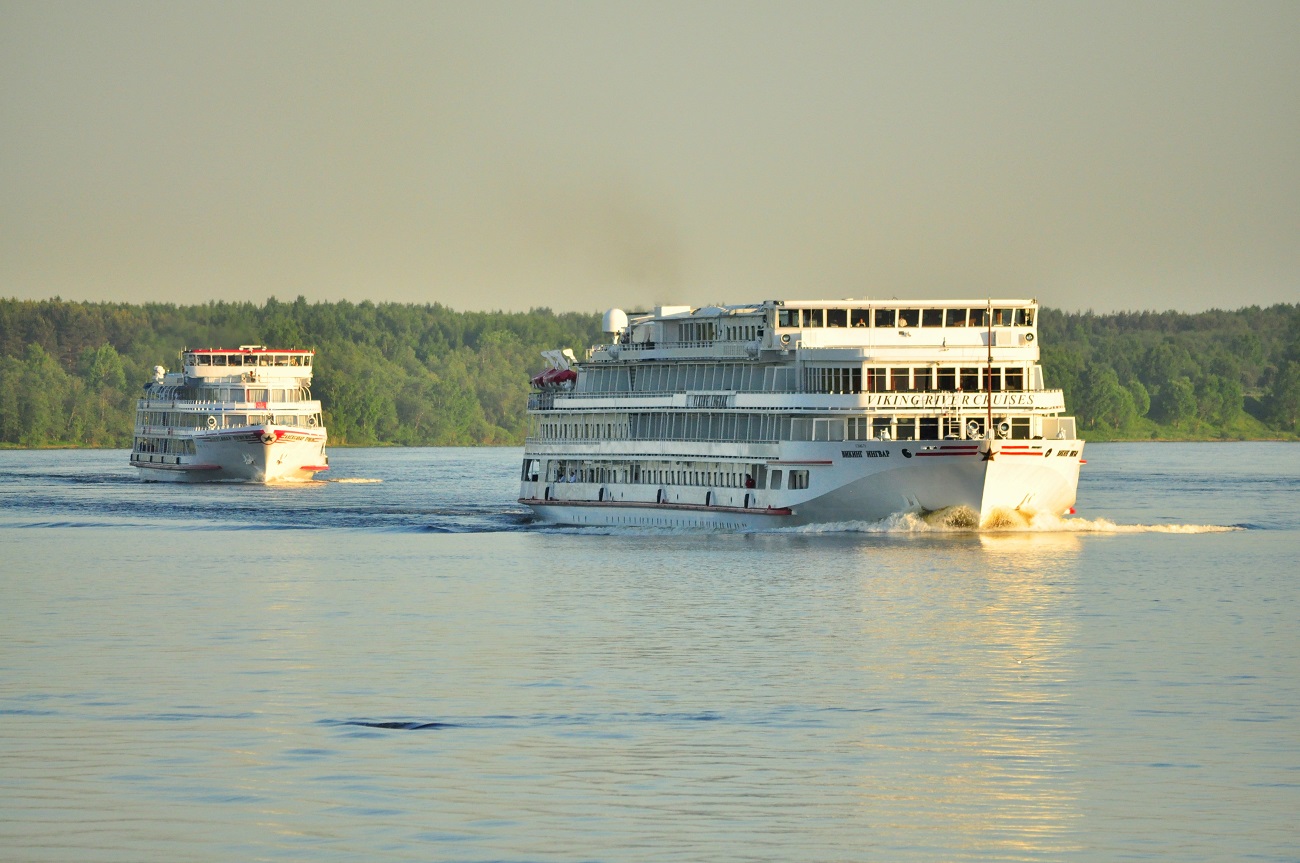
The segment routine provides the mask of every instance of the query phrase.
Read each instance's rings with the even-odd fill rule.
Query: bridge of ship
[[[186,376],[193,378],[222,378],[234,375],[247,375],[251,378],[280,377],[309,377],[311,373],[314,351],[271,349],[261,346],[246,345],[236,349],[215,348],[209,349],[187,349],[182,356]]]

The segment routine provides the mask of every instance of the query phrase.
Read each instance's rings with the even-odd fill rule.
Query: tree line
[[[290,303],[270,298],[265,304],[217,302],[191,306],[0,299],[0,444],[31,447],[54,446],[128,447],[131,442],[136,396],[156,365],[176,368],[181,349],[251,344],[317,349],[313,393],[322,400],[332,443],[358,445],[517,445],[523,441],[529,377],[541,368],[540,351],[560,347],[582,348],[601,340],[599,315],[535,309],[525,313],[455,311],[439,304],[309,303],[301,297]],[[1093,439],[1210,438],[1295,438],[1300,432],[1300,305],[1198,313],[1150,312],[1097,315],[1042,309],[1038,321],[1046,382],[1062,389],[1086,436]]]
[[[1066,313],[1045,308],[1040,315],[1039,332],[1047,384],[1061,389],[1089,439],[1230,439],[1295,438],[1300,431],[1300,305],[1280,304],[1265,308],[1254,306],[1232,311],[1213,310],[1192,314],[1174,312]]]

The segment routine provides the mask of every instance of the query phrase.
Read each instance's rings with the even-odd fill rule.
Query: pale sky
[[[438,302],[460,309],[594,310],[787,298],[1027,296],[1064,309],[1184,309],[1300,301],[1300,1],[1276,2],[618,2],[20,2],[0,0],[0,297],[179,302],[282,299]]]

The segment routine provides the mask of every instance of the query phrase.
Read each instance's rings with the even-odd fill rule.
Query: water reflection
[[[906,720],[891,724],[889,734],[862,736],[859,744],[879,770],[864,776],[859,792],[864,815],[902,835],[934,834],[936,848],[959,848],[972,855],[1053,857],[1078,848],[1077,723],[1071,704],[1073,625],[1061,606],[1071,601],[1074,560],[1081,540],[1073,534],[1010,532],[937,537],[861,547],[862,654],[863,674]]]

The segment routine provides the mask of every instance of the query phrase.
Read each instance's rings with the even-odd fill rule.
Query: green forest
[[[455,311],[439,304],[311,303],[300,297],[290,304],[272,298],[264,304],[215,302],[191,306],[0,299],[0,446],[130,447],[136,395],[158,365],[175,369],[182,348],[253,344],[316,349],[314,393],[323,402],[331,443],[343,445],[517,445],[523,442],[529,377],[543,366],[538,351],[559,347],[583,348],[600,340],[600,315],[535,309],[525,313]],[[1047,385],[1062,389],[1088,440],[1300,438],[1300,305],[1198,313],[1154,312],[1099,314],[1040,310],[1039,329]]]

